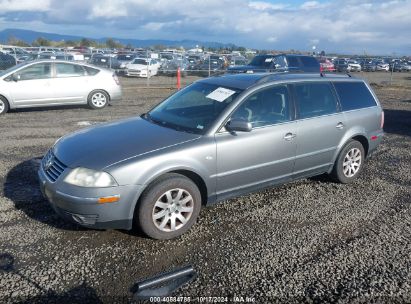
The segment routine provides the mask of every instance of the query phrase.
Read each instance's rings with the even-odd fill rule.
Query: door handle
[[[296,134],[294,134],[290,132],[288,134],[287,132],[284,136],[284,139],[288,141],[290,141],[296,137]]]
[[[339,122],[336,126],[337,129],[343,129],[344,128],[344,124],[341,122]]]

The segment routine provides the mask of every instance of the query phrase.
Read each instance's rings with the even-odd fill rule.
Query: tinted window
[[[324,83],[319,82],[315,83],[303,83],[294,85],[295,91],[296,106],[299,118],[307,118],[324,115],[336,113],[337,111],[337,104],[330,84],[323,82]]]
[[[74,77],[83,76],[85,75],[85,71],[84,70],[81,66],[72,64],[60,63],[58,63],[54,66],[56,66],[56,77]]]
[[[317,60],[313,57],[306,56],[308,57],[301,56],[300,59],[303,65],[303,66],[312,67],[317,67],[318,65],[318,64]]]
[[[355,109],[370,107],[376,105],[376,101],[374,99],[372,95],[366,86],[363,82],[335,82],[334,85],[340,100],[341,106],[343,111],[347,111]]]
[[[290,120],[289,101],[289,96],[287,86],[281,85],[264,89],[253,94],[245,100],[232,116],[232,118],[240,118],[251,122],[253,127],[257,127],[289,121]]]
[[[100,71],[97,69],[93,68],[86,66],[84,67],[87,72],[87,74],[92,76],[97,74]]]
[[[20,75],[20,80],[24,80],[41,79],[50,78],[51,76],[51,64],[49,63],[38,63],[40,64],[35,64],[28,67],[16,73]]]
[[[257,55],[259,56],[255,56],[249,64],[250,65],[254,66],[269,67],[271,66],[273,60],[273,56],[265,55]]]

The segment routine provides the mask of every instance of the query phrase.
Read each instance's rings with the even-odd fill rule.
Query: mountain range
[[[12,37],[23,41],[27,43],[31,43],[35,40],[40,37],[53,41],[66,41],[70,40],[75,41],[80,41],[83,37],[103,44],[109,37],[95,38],[52,33],[40,32],[21,29],[5,29],[0,32],[0,43],[6,44],[9,38]],[[176,47],[193,48],[197,46],[200,46],[216,48],[237,47],[233,44],[216,42],[209,42],[193,40],[173,40],[151,39],[130,39],[110,37],[111,38],[120,43],[126,45],[130,44],[134,47],[148,47],[158,45],[163,45],[167,47]]]

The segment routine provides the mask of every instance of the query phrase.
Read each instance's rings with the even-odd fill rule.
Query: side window
[[[325,82],[316,82],[312,83],[302,83],[294,85],[295,99],[298,116],[301,119],[325,115],[332,114],[337,112],[337,103],[330,84]]]
[[[237,118],[244,119],[252,123],[252,127],[258,127],[290,121],[289,96],[288,90],[286,85],[277,85],[279,86],[270,87],[257,92],[248,97],[233,114],[231,118]]]
[[[77,65],[73,64],[63,63],[57,63],[55,64],[56,70],[56,77],[60,78],[67,77],[76,77],[83,76],[85,75],[85,71],[82,66]]]
[[[286,60],[284,56],[275,56],[277,57],[273,57],[273,63],[276,68],[284,68],[288,65],[286,65]]]
[[[51,78],[51,64],[49,63],[37,63],[39,64],[35,64],[16,72],[20,76],[20,80],[25,80],[44,79]]]
[[[363,82],[334,82],[334,86],[336,90],[340,100],[341,106],[343,111],[347,111],[357,109],[369,107],[376,106],[376,102],[374,98],[369,90]]]
[[[87,72],[88,75],[93,76],[97,74],[98,72],[99,74],[99,70],[91,67],[86,66],[84,67]]]

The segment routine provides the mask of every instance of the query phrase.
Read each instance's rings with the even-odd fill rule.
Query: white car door
[[[34,64],[17,71],[13,74],[12,79],[8,84],[12,100],[16,107],[23,107],[47,104],[54,101],[54,92],[51,84],[52,82],[51,63],[42,62]]]
[[[89,77],[88,77],[85,69],[81,65],[77,64],[56,62],[55,65],[55,77],[53,80],[53,87],[55,94],[55,102],[65,104],[74,103],[85,103],[88,95],[91,91],[89,83]]]

